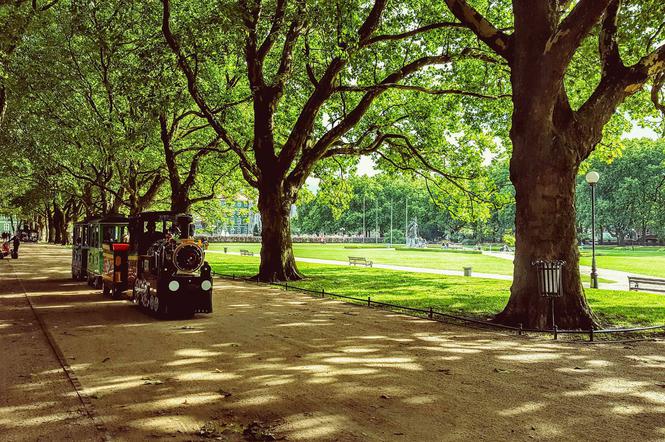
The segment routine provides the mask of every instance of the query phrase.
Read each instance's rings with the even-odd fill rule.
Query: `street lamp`
[[[592,259],[591,282],[591,288],[598,288],[598,278],[596,266],[595,251],[595,186],[598,182],[600,178],[598,172],[592,171],[587,173],[585,178],[587,183],[591,186],[591,205],[592,209],[591,213],[592,227]]]

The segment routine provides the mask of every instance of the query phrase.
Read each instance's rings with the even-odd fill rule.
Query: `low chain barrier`
[[[363,298],[332,293],[324,289],[316,290],[300,287],[289,283],[267,283],[234,274],[224,274],[213,271],[213,275],[220,278],[253,283],[260,285],[276,286],[287,290],[292,290],[313,295],[322,298],[326,297],[346,300],[355,305],[365,305],[369,308],[376,307],[392,311],[399,311],[411,316],[424,317],[439,322],[455,321],[464,325],[510,331],[518,334],[531,333],[552,334],[554,339],[558,339],[558,334],[584,335],[589,337],[589,341],[594,342],[596,335],[603,335],[629,333],[635,333],[661,330],[665,331],[665,325],[625,328],[615,328],[582,330],[550,329],[541,329],[527,328],[504,325],[437,311],[432,308],[424,309],[372,300],[370,296]]]

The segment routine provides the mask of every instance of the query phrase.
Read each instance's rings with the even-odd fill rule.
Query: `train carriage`
[[[128,218],[121,216],[108,216],[108,217],[92,219],[88,223],[88,243],[87,266],[88,284],[96,288],[104,288],[106,293],[110,277],[109,269],[113,267],[115,259],[114,251],[115,245],[123,243],[127,245],[126,238],[128,231]],[[121,290],[117,290],[113,293],[120,294]],[[106,286],[103,281],[107,281]]]
[[[74,224],[73,231],[72,260],[71,271],[73,280],[86,280],[88,275],[87,270],[89,246],[89,237],[88,232],[89,226],[88,221],[85,220]]]

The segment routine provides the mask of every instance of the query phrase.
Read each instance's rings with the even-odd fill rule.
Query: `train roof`
[[[192,218],[192,214],[181,213],[173,211],[145,211],[147,212],[142,212],[130,218],[132,219],[146,221],[153,221],[166,219],[170,220],[182,216],[186,216]]]
[[[108,216],[91,218],[86,221],[84,221],[79,224],[118,224],[127,223],[130,221],[127,217],[120,215],[110,215]]]

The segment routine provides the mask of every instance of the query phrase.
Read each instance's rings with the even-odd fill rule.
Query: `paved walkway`
[[[599,282],[599,288],[609,290],[621,290],[625,291],[629,290],[628,283],[628,276],[632,276],[649,278],[653,278],[653,276],[625,272],[616,270],[604,269],[597,269],[598,277],[612,282]],[[445,275],[452,276],[464,276],[464,271],[439,269],[405,266],[374,263],[373,268],[394,270],[410,272]],[[296,257],[296,262],[301,262],[332,265],[349,266],[348,262],[344,261],[310,258]],[[512,281],[512,275],[507,275],[473,272],[471,277]],[[491,252],[483,251],[484,255],[503,259],[514,260],[514,254],[507,252]],[[590,275],[591,268],[587,266],[580,266],[583,280],[583,285],[588,288],[590,285],[585,275]],[[224,251],[209,250],[205,253],[215,253],[224,254]],[[241,255],[237,252],[229,252],[226,254],[235,255]]]
[[[615,270],[598,268],[597,271],[599,278],[605,279],[614,282],[608,283],[599,282],[599,288],[610,290],[629,290],[628,283],[628,276],[642,277],[647,278],[653,278],[653,276]],[[483,252],[484,255],[491,256],[498,258],[512,260],[514,259],[514,254],[507,252]],[[590,279],[591,267],[587,266],[580,266],[580,270],[583,280],[587,281]],[[588,282],[584,283],[585,287],[589,286]]]

